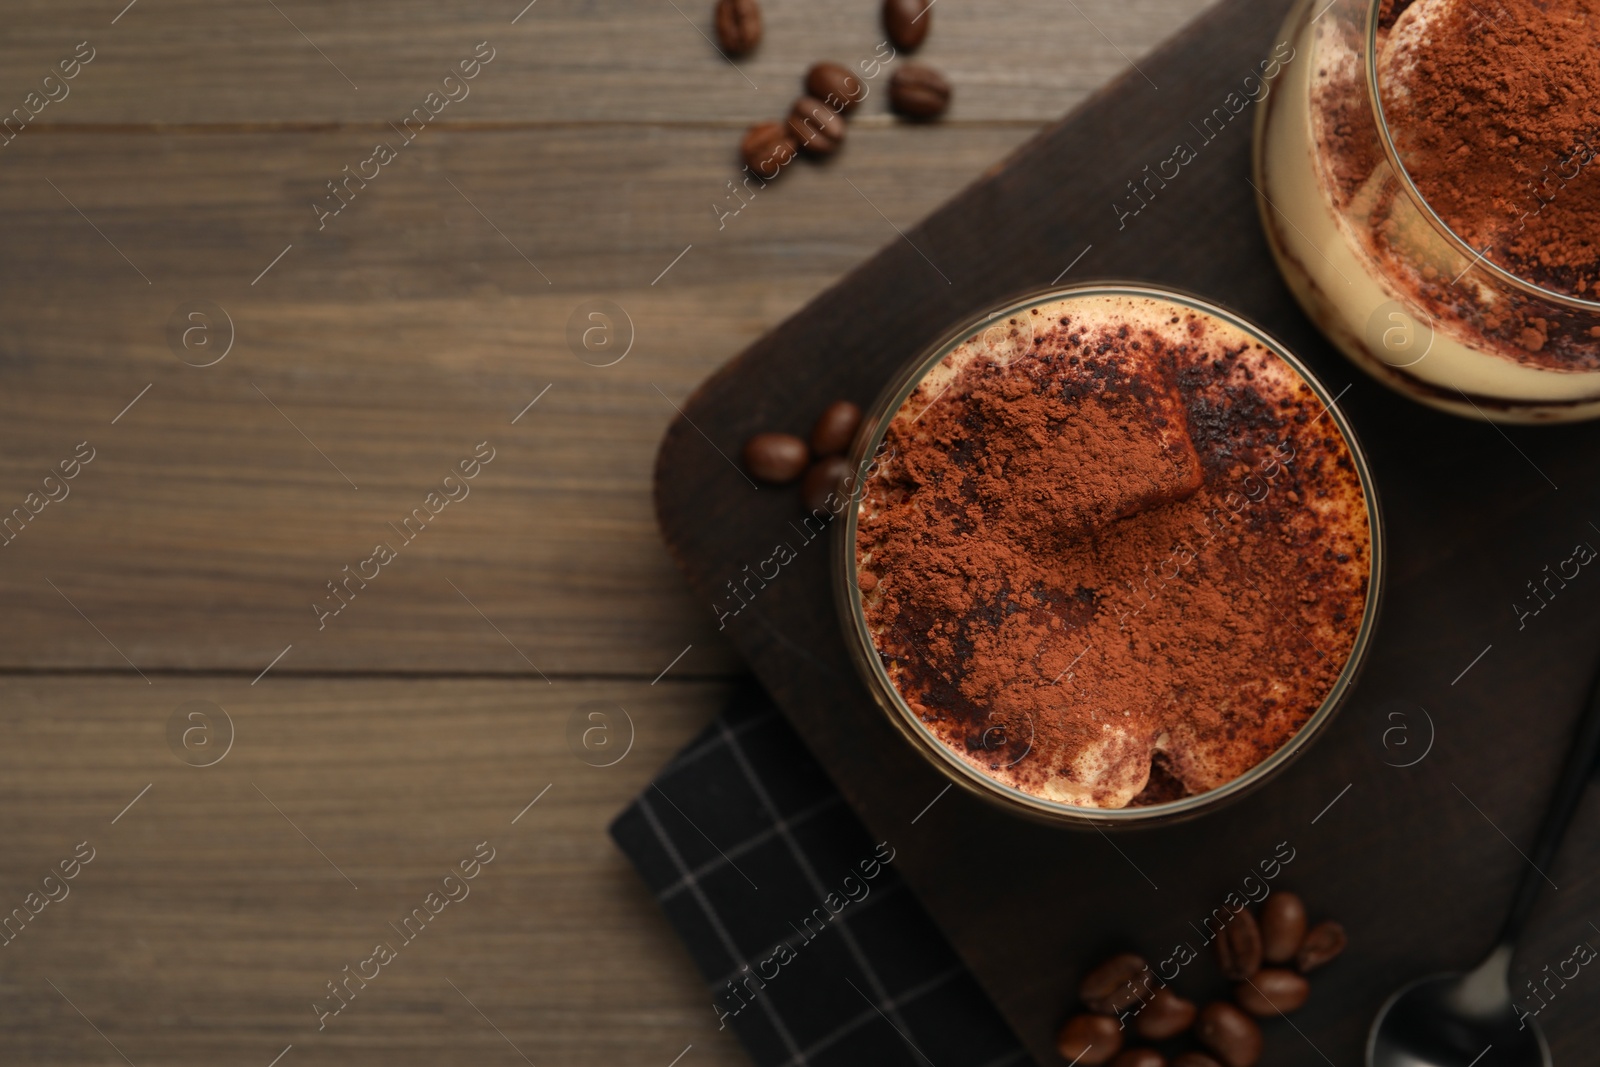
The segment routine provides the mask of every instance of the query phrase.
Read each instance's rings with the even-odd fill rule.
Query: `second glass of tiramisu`
[[[1294,55],[1258,115],[1254,174],[1262,216],[1275,256],[1297,298],[1332,341],[1378,379],[1428,404],[1470,416],[1522,423],[1600,417],[1600,33],[1600,0],[1306,0],[1295,9],[1282,32]]]

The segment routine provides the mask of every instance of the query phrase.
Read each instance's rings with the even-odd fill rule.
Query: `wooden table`
[[[408,0],[381,3],[25,0],[0,35],[0,109],[39,110],[0,149],[0,519],[4,640],[0,644],[0,910],[23,909],[0,949],[0,1062],[23,1064],[644,1063],[743,1063],[687,958],[603,830],[610,817],[716,709],[740,667],[659,547],[649,494],[653,450],[679,399],[718,365],[1196,13],[1199,0],[1022,0],[999,7],[947,3],[923,52],[957,87],[948,122],[910,129],[887,116],[881,79],[832,164],[801,164],[730,216],[739,131],[784,111],[811,60],[868,60],[882,37],[872,2],[771,0],[760,52],[734,66],[709,45],[709,4],[547,0],[462,7]],[[353,969],[483,841],[495,858],[334,1017],[327,984]],[[628,709],[634,744],[613,767],[587,766],[568,741],[574,719],[599,702]],[[617,305],[621,362],[579,358],[568,337],[598,299]],[[444,77],[474,55],[492,57],[464,87]],[[364,164],[379,141],[398,147],[387,164]],[[43,77],[90,54],[69,82]],[[76,878],[44,882],[66,860]]]

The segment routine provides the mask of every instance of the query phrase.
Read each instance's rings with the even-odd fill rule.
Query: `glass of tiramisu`
[[[856,450],[857,474],[837,545],[837,599],[858,665],[880,704],[917,748],[959,784],[1015,810],[1050,820],[1101,826],[1153,823],[1193,815],[1260,783],[1293,758],[1332,716],[1363,659],[1373,626],[1382,574],[1381,528],[1370,475],[1350,429],[1319,381],[1281,345],[1226,311],[1186,295],[1131,283],[1053,289],[1021,299],[955,332],[909,365],[868,414]]]
[[[1527,422],[1584,419],[1600,415],[1600,47],[1600,4],[1593,0],[1303,0],[1282,31],[1294,54],[1258,115],[1254,169],[1260,209],[1270,243],[1289,285],[1317,324],[1347,355],[1385,383],[1436,407],[1483,418]]]

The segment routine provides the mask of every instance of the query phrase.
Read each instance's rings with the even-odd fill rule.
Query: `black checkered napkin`
[[[707,1014],[733,1029],[760,1067],[992,1067],[1030,1062],[1019,1043],[885,857],[892,859],[893,842],[873,842],[788,723],[764,695],[752,690],[745,693],[669,764],[612,825],[611,833],[656,896],[708,981]]]

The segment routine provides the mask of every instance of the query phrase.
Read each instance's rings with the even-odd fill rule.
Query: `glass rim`
[[[1439,215],[1416,185],[1394,143],[1389,123],[1384,112],[1377,61],[1379,13],[1384,0],[1368,0],[1366,19],[1366,51],[1364,66],[1373,115],[1384,154],[1406,194],[1422,215],[1456,251],[1471,262],[1463,275],[1476,266],[1486,267],[1493,277],[1536,298],[1581,311],[1600,311],[1600,300],[1591,300],[1544,287],[1505,268],[1471,246]]]
[[[856,476],[835,544],[833,586],[847,645],[877,703],[919,752],[954,782],[991,801],[1054,824],[1104,828],[1158,825],[1200,815],[1261,785],[1299,755],[1321,733],[1340,707],[1364,664],[1376,625],[1385,571],[1384,527],[1373,477],[1362,446],[1330,391],[1293,352],[1266,332],[1235,313],[1183,290],[1141,282],[1095,281],[1032,290],[1007,300],[989,313],[966,320],[923,351],[885,389],[867,412],[853,455],[855,472],[863,472],[881,445],[896,412],[930,370],[970,334],[1002,316],[1063,299],[1103,294],[1156,298],[1209,315],[1235,326],[1288,364],[1321,402],[1348,447],[1362,492],[1369,530],[1369,563],[1364,611],[1349,654],[1335,681],[1307,721],[1273,753],[1226,784],[1178,800],[1137,807],[1103,808],[1068,804],[1034,795],[986,774],[959,757],[919,719],[885,669],[869,627],[855,580],[858,514],[867,478]]]

